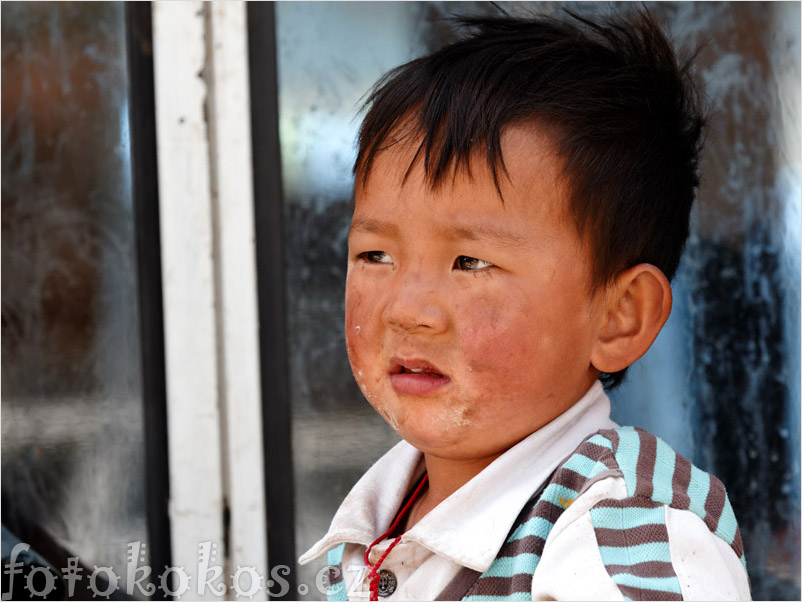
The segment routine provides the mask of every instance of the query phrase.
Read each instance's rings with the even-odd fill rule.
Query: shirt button
[[[379,572],[378,596],[387,597],[392,595],[395,591],[397,587],[397,580],[395,576],[391,571],[382,568]]]

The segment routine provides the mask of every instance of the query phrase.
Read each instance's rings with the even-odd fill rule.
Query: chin
[[[464,424],[450,424],[444,425],[440,420],[432,424],[416,424],[411,429],[409,425],[400,424],[396,430],[403,439],[424,453],[434,453],[438,455],[444,454],[449,455],[464,445],[471,437],[468,426]]]

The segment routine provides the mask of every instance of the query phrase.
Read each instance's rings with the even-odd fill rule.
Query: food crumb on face
[[[375,404],[374,407],[378,412],[385,420],[391,427],[394,431],[399,432],[399,427],[397,421],[393,415],[383,406]]]
[[[450,415],[452,426],[457,427],[468,426],[471,422],[469,418],[468,419],[469,409],[467,406],[456,406],[451,410]]]

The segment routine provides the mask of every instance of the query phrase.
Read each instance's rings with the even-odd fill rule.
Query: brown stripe
[[[621,470],[615,458],[610,451],[605,449],[606,452],[607,453],[598,460],[605,465],[607,469],[612,470]]]
[[[672,480],[673,498],[671,506],[678,509],[688,509],[690,504],[690,499],[687,492],[691,476],[691,463],[685,458],[679,454],[675,454],[676,458]]]
[[[611,441],[612,447],[612,453],[614,456],[617,451],[619,443],[619,437],[617,432],[611,428],[607,430],[600,430],[599,434]]]
[[[606,447],[589,441],[585,441],[578,447],[577,451],[583,455],[594,461],[601,461],[610,468],[610,464],[611,460],[614,464],[614,458],[612,452]]]
[[[333,586],[343,581],[343,577],[342,573],[341,564],[336,566],[330,566],[327,568],[326,575],[327,582],[329,586]]]
[[[645,601],[680,601],[684,599],[681,594],[672,593],[659,590],[643,589],[617,584],[622,594],[626,597],[632,600]]]
[[[532,517],[540,517],[554,524],[564,511],[566,509],[549,501],[544,499],[536,505],[532,514]]]
[[[740,531],[740,528],[736,528],[736,531],[733,542],[731,546],[733,550],[737,555],[740,559],[743,556],[744,552],[743,544]]]
[[[545,545],[545,540],[538,536],[534,535],[531,535],[506,543],[500,548],[496,558],[505,557],[510,557],[525,553],[532,554],[542,555],[542,551]]]
[[[673,569],[673,565],[669,562],[648,561],[631,565],[605,565],[606,570],[611,575],[622,574],[627,574],[645,578],[662,578],[677,577]]]
[[[586,439],[574,450],[558,468],[558,470],[565,468],[565,464],[575,455],[582,455],[594,462],[601,462],[607,469],[618,470],[618,466],[614,456],[610,449],[604,446],[591,442]],[[604,436],[608,433],[615,431],[599,431],[590,436],[591,438],[597,434]],[[582,480],[581,487],[587,488],[587,480]],[[576,487],[571,487],[580,492],[582,489],[576,489]]]
[[[580,474],[570,469],[563,467],[556,472],[551,483],[563,486],[578,492],[581,490],[582,486],[586,480],[586,478]]]
[[[599,546],[624,547],[655,542],[668,542],[668,534],[665,525],[659,524],[645,525],[624,529],[595,528],[596,538]]]
[[[594,529],[598,546],[618,547],[616,548],[627,547],[628,544],[626,535],[624,530],[620,529],[598,528]]]
[[[723,484],[719,479],[711,475],[710,478],[710,488],[704,506],[706,513],[704,520],[711,532],[715,533],[717,529],[725,503],[726,497],[726,492]]]
[[[637,479],[636,484],[635,495],[651,499],[653,492],[653,487],[654,471],[656,459],[656,437],[640,429],[636,429],[639,439],[639,450],[636,468]]]
[[[468,591],[476,582],[480,575],[480,572],[465,567],[461,569],[434,600],[460,600],[467,596]]]
[[[633,497],[619,500],[617,499],[603,499],[593,506],[595,508],[638,508],[651,509],[665,505],[663,504],[646,499]]]
[[[469,590],[468,595],[473,596],[508,596],[515,592],[524,592],[531,593],[533,576],[531,573],[520,573],[509,577],[483,577],[478,580],[473,588]]]

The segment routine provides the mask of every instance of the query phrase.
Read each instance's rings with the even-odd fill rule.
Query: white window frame
[[[211,582],[232,599],[231,576],[238,567],[253,567],[261,575],[267,575],[267,546],[259,350],[246,8],[244,2],[154,2],[153,7],[153,41],[164,313],[172,562],[192,576],[190,596],[205,599],[220,599],[211,587],[201,587],[207,576],[198,574],[199,546],[210,541],[217,553],[212,563],[224,568],[221,576]],[[266,599],[264,589],[255,597]]]

